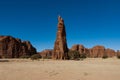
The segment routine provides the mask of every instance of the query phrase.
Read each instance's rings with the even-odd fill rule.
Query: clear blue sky
[[[0,0],[0,35],[10,35],[14,37],[19,38],[23,40],[28,40],[36,47],[38,51],[40,51],[44,49],[51,49],[53,48],[57,30],[57,18],[59,14],[62,16],[65,22],[66,27],[67,37],[68,46],[70,47],[74,44],[82,44],[86,47],[90,48],[96,45],[103,45],[108,48],[112,48],[116,50],[120,48],[120,0]]]

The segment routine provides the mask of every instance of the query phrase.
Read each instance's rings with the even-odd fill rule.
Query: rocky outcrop
[[[90,49],[86,48],[82,45],[76,44],[78,45],[71,46],[73,47],[69,50],[75,51],[79,51],[80,54],[84,54],[87,56],[85,57],[96,58],[105,56],[112,57],[116,56],[116,52],[113,50],[108,48],[107,50],[104,46],[102,46],[98,45],[93,47],[93,48]]]
[[[52,57],[53,50],[47,49],[45,51],[44,49],[41,53],[40,51],[39,53],[43,59],[44,58],[51,59]]]
[[[73,45],[71,49],[70,50],[74,51],[78,51],[79,49],[79,45],[77,44],[78,45]]]
[[[93,58],[106,56],[108,57],[112,57],[116,55],[114,50],[108,48],[107,50],[104,46],[98,46],[100,45],[96,46],[91,49],[90,50],[90,57],[95,57]]]
[[[23,41],[23,42],[19,39],[9,36],[0,36],[0,57],[3,58],[18,58],[24,55],[29,55],[30,56],[34,54],[36,54],[36,49],[33,47],[29,41]]]
[[[67,48],[66,34],[64,22],[64,21],[59,15],[58,20],[58,27],[57,36],[54,46],[54,48],[52,56],[53,59],[67,59],[68,47]]]
[[[78,45],[73,45],[71,49],[69,50],[74,51],[78,51],[80,55],[83,55],[87,57],[89,56],[89,49],[85,48],[83,45],[77,44]]]
[[[86,48],[82,45],[78,44],[77,45],[73,45],[71,49],[69,50],[75,51],[79,51],[80,54],[85,54],[87,57],[89,54],[89,49]]]
[[[110,48],[106,49],[105,48],[105,53],[108,57],[112,57],[116,56],[116,52],[112,49],[108,49]]]
[[[105,54],[105,47],[103,46],[98,46],[100,45],[96,46],[91,49],[90,50],[90,57],[94,58],[101,57]]]

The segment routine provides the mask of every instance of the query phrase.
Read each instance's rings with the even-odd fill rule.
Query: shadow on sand
[[[9,62],[9,60],[4,59],[0,59],[0,62]]]

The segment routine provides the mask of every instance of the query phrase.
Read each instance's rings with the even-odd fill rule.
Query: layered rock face
[[[66,34],[64,22],[64,21],[59,15],[58,20],[58,27],[57,36],[54,46],[54,48],[52,56],[53,59],[67,59],[68,47],[67,48]]]
[[[0,36],[0,57],[3,58],[18,58],[24,55],[29,55],[30,56],[34,54],[36,54],[36,50],[31,44],[29,41],[23,41],[23,42],[19,39],[14,38],[10,36]]]
[[[107,49],[103,46],[98,45],[93,47],[94,48],[88,49],[86,48],[82,45],[76,45],[72,46],[73,47],[69,50],[78,51],[79,51],[80,54],[86,54],[87,57],[96,58],[105,56],[112,57],[116,56],[116,52],[115,51],[111,49]]]

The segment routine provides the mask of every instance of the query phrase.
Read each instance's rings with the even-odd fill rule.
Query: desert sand
[[[34,61],[27,59],[13,59],[9,60],[9,59],[5,61],[0,61],[0,80],[120,80],[120,59],[112,58],[105,59],[99,58],[87,58],[82,61],[66,60],[40,60]]]

